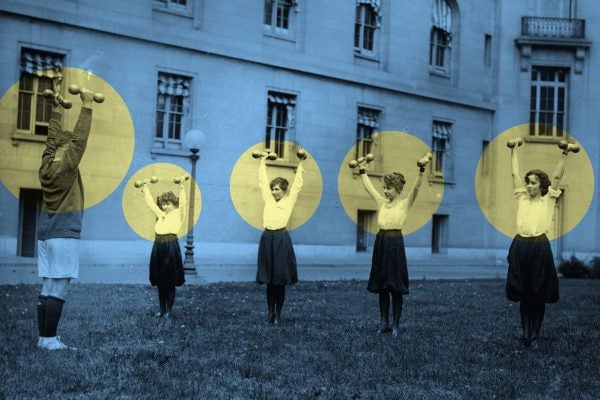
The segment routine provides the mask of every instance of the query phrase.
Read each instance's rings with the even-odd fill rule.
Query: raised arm
[[[303,172],[304,174],[303,162],[301,159],[298,164],[296,173],[291,187],[289,191],[288,197],[295,202],[303,186]]]
[[[258,174],[258,185],[260,189],[262,198],[266,202],[269,198],[271,196],[267,174],[265,157],[261,157],[259,161]]]
[[[56,153],[56,147],[55,140],[58,135],[62,134],[61,119],[62,118],[61,107],[56,100],[53,105],[51,117],[49,122],[48,133],[46,141],[46,146],[42,156],[42,168],[52,163],[55,157]]]
[[[516,149],[516,147],[512,147],[514,148],[511,148],[511,169],[513,185],[513,189],[517,189],[523,187],[523,184],[520,176],[518,160]]]
[[[82,91],[80,94],[83,104],[77,121],[75,126],[74,133],[69,146],[63,157],[69,168],[74,169],[78,168],[86,148],[90,132],[92,119],[92,111],[91,107],[93,99],[93,94],[88,91]]]
[[[387,200],[382,196],[379,193],[374,187],[370,179],[364,170],[360,170],[360,175],[363,185],[365,189],[373,199],[377,202],[378,206],[382,204]]]
[[[408,196],[408,207],[411,208],[418,194],[418,191],[422,183],[422,177],[424,172],[420,171],[410,192]]]
[[[552,175],[551,182],[551,189],[556,190],[558,190],[565,168],[565,164],[567,155],[567,153],[565,150],[561,155],[556,167]]]
[[[183,184],[180,185],[179,198],[179,207],[178,207],[180,214],[181,218],[181,222],[185,222],[185,219],[187,215],[187,200],[185,188]],[[190,190],[193,190],[193,185],[190,185]]]
[[[157,218],[162,218],[165,214],[157,205],[155,202],[148,186],[145,182],[141,190],[143,191],[146,204],[150,210],[154,213]]]

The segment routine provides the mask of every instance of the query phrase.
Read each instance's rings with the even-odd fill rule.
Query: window
[[[484,65],[487,66],[491,66],[492,64],[492,36],[488,34],[485,34],[484,39]]]
[[[443,176],[445,171],[449,171],[448,165],[446,165],[449,161],[447,154],[452,126],[451,124],[446,122],[434,121],[433,124],[432,143],[432,147],[434,158],[433,171],[435,175]]]
[[[533,67],[531,77],[530,121],[530,135],[544,137],[563,137],[563,133],[566,121],[565,117],[567,101],[567,70],[558,68]]]
[[[293,0],[265,0],[264,25],[266,27],[274,29],[278,31],[288,31],[291,27],[291,17],[292,15],[291,10],[295,3]]]
[[[47,135],[49,122],[52,110],[52,100],[44,97],[43,94],[44,90],[53,88],[52,79],[62,80],[62,68],[64,55],[23,48],[21,54],[17,123],[17,130],[23,133],[30,133],[38,135]]]
[[[360,53],[364,52],[368,54],[375,52],[375,43],[376,35],[380,13],[380,4],[379,0],[357,0],[355,22],[354,43],[355,51]]]
[[[37,253],[37,222],[39,218],[39,210],[41,210],[42,196],[42,191],[38,189],[31,189],[21,188],[19,198],[19,233],[18,250],[17,254],[22,257],[35,257]]]
[[[429,62],[431,70],[434,72],[448,73],[450,64],[450,53],[452,38],[452,11],[448,4],[445,0],[435,0],[433,4],[432,15],[432,26],[430,36],[430,49]]]
[[[434,214],[432,220],[431,252],[434,254],[444,253],[447,251],[448,235],[448,215],[442,215]]]
[[[182,76],[164,73],[159,73],[158,78],[157,104],[156,119],[155,146],[165,148],[180,149],[182,145],[182,132],[185,130],[188,116],[190,115],[189,94],[191,83],[191,78]]]
[[[292,140],[293,132],[295,124],[295,112],[296,96],[278,92],[268,91],[267,114],[265,144],[265,149],[270,152],[275,152],[281,159],[286,158],[285,140]]]
[[[482,143],[482,154],[480,160],[481,160],[480,173],[483,175],[487,175],[489,174],[490,166],[490,158],[491,156],[489,151],[487,151],[489,147],[489,140],[483,140]]]
[[[357,252],[366,252],[372,245],[372,238],[369,233],[369,229],[375,220],[376,215],[376,211],[367,210],[363,210],[359,209],[357,212],[357,226],[356,249]]]
[[[376,109],[372,109],[364,107],[358,107],[358,114],[356,136],[356,158],[367,155],[369,153],[374,153],[374,145],[373,134],[379,130],[379,123],[381,111]]]

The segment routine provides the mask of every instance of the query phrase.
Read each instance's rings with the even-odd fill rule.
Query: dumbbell
[[[185,176],[180,176],[173,179],[175,180],[173,180],[175,184],[179,184],[190,179],[190,176],[188,175],[183,175]]]
[[[148,179],[136,180],[134,184],[135,187],[138,188],[142,187],[145,184],[151,183],[154,184],[158,182],[159,180],[157,176],[150,176],[152,177]]]
[[[263,152],[257,151],[253,151],[252,153],[252,157],[256,159],[258,159],[264,156],[265,156],[265,153]],[[269,152],[266,156],[266,158],[270,160],[274,160],[277,159],[277,154],[273,152]]]
[[[77,95],[86,90],[85,88],[81,88],[77,85],[75,84],[71,84],[68,89],[69,93],[73,95]],[[101,93],[98,92],[93,94],[93,99],[96,103],[100,103],[104,102],[105,98],[105,96]]]
[[[306,151],[303,149],[299,149],[297,152],[297,157],[301,160],[305,160],[307,157]]]
[[[577,153],[580,151],[580,147],[578,144],[570,143],[569,144],[566,140],[562,140],[558,143],[558,147],[566,154],[569,152]]]
[[[417,161],[417,166],[422,170],[424,170],[432,158],[432,154],[428,152],[422,158]]]
[[[66,109],[70,109],[72,107],[72,103],[71,101],[67,99],[63,99],[59,94],[55,94],[54,90],[49,89],[45,89],[43,93],[43,96],[47,98],[56,98],[58,102],[62,107]]]
[[[368,153],[366,156],[362,156],[355,160],[351,160],[349,163],[349,167],[351,168],[355,168],[358,166],[363,166],[371,162],[375,159],[375,157],[372,153]]]
[[[507,141],[507,147],[512,148],[521,146],[523,143],[523,142],[522,138],[514,138],[516,139],[511,139]]]

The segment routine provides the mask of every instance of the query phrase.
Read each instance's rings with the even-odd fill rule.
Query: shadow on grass
[[[477,280],[469,281],[414,281],[403,311],[401,336],[395,340],[390,334],[376,335],[378,320],[377,297],[366,292],[366,283],[354,281],[301,283],[288,289],[281,326],[265,325],[265,287],[252,284],[222,284],[199,287],[187,285],[179,289],[172,319],[157,319],[157,291],[142,285],[73,285],[59,328],[63,341],[77,347],[78,351],[43,351],[36,349],[37,332],[35,302],[39,288],[35,286],[0,286],[2,314],[0,377],[0,398],[296,398],[402,398],[419,399],[500,398],[598,398],[600,384],[597,378],[599,327],[600,281],[561,281],[561,302],[548,307],[541,337],[534,348],[526,349],[517,341],[520,333],[518,304],[504,299],[504,282],[500,280]]]

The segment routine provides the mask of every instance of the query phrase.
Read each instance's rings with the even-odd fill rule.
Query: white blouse
[[[415,188],[413,187],[406,198],[400,199],[398,195],[392,202],[383,196],[376,190],[367,174],[361,174],[362,181],[366,190],[369,194],[377,203],[379,211],[377,221],[379,229],[389,230],[392,229],[402,229],[406,222],[408,211],[412,205],[409,201]]]
[[[147,205],[157,218],[155,226],[155,233],[163,235],[166,234],[173,234],[178,235],[186,218],[186,210],[187,200],[184,188],[181,187],[179,195],[179,207],[167,213],[161,210],[157,205],[152,196],[148,187],[146,186],[144,190],[145,201]]]
[[[522,236],[527,237],[532,237],[539,236],[548,232],[552,221],[556,200],[562,192],[559,190],[555,190],[549,187],[546,195],[533,200],[529,196],[525,188],[521,187],[514,190],[514,195],[518,202],[517,219],[517,233]]]
[[[263,229],[275,230],[285,228],[288,223],[299,193],[303,185],[303,170],[302,161],[299,162],[293,184],[288,189],[288,194],[278,201],[275,200],[271,192],[270,185],[267,174],[265,159],[261,158],[258,171],[258,184],[261,191],[262,197],[265,204],[263,212]]]

